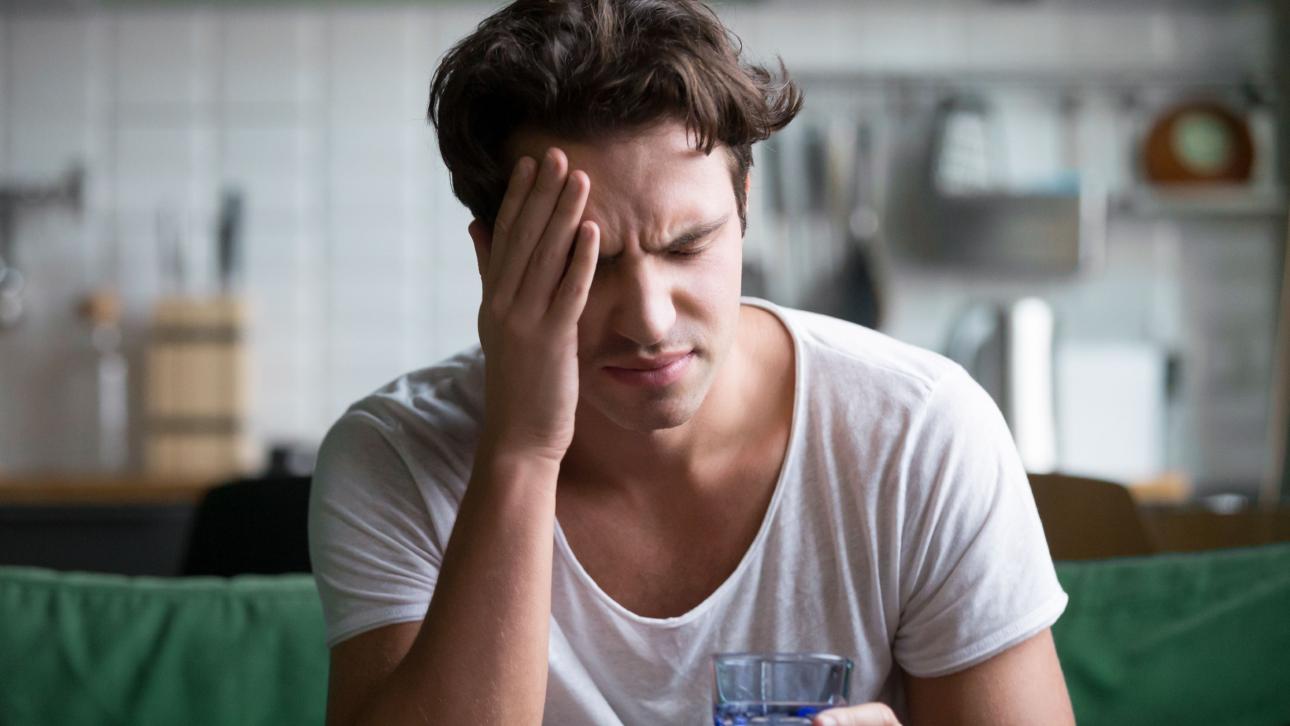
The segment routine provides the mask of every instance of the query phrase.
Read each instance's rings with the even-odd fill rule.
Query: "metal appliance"
[[[1055,323],[1052,308],[1042,299],[1030,297],[1008,302],[983,302],[968,307],[953,325],[946,349],[947,355],[965,368],[993,398],[1005,417],[1027,471],[1034,473],[1048,473],[1057,469],[1057,437],[1055,413],[1054,360]]]

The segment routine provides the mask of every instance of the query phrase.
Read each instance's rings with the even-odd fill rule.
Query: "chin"
[[[684,424],[692,418],[697,408],[670,406],[665,408],[645,407],[632,411],[627,411],[620,409],[613,411],[601,411],[615,424],[625,430],[644,433],[675,428]]]
[[[699,410],[708,392],[710,381],[704,380],[683,388],[637,397],[622,395],[611,395],[618,392],[590,392],[589,404],[602,416],[621,429],[643,433],[674,428],[689,422]]]

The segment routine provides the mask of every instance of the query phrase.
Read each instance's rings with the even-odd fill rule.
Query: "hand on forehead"
[[[733,213],[735,202],[731,179],[729,153],[721,146],[709,155],[697,149],[681,124],[671,123],[610,137],[573,141],[540,132],[518,131],[508,145],[508,162],[512,165],[523,155],[540,161],[550,147],[557,147],[568,156],[568,169],[585,171],[592,183],[584,219],[597,222],[602,230],[602,255],[615,255],[630,241],[646,246],[661,245],[685,229]]]

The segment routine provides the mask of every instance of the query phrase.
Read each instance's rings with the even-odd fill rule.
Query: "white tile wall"
[[[317,105],[324,89],[325,74],[320,62],[325,52],[323,44],[326,19],[319,13],[298,9],[264,8],[247,8],[227,13],[220,24],[218,42],[223,50],[219,55],[220,95],[226,113],[281,115],[293,121],[301,121],[300,110]]]
[[[10,144],[7,139],[8,131],[8,107],[12,104],[10,76],[13,72],[12,65],[9,59],[11,43],[9,37],[11,23],[4,14],[0,14],[0,169],[10,169],[8,151]]]
[[[146,112],[155,108],[191,110],[208,114],[215,101],[216,60],[219,20],[211,8],[165,8],[154,10],[130,10],[110,19],[113,34],[112,47],[115,74],[114,99],[123,112]]]
[[[182,219],[194,254],[194,275],[209,275],[213,219],[220,189],[234,185],[246,193],[244,282],[253,310],[254,431],[261,441],[286,438],[316,441],[346,404],[403,371],[431,362],[473,342],[480,293],[464,209],[453,197],[424,115],[430,76],[438,57],[497,4],[489,2],[436,6],[163,6],[53,14],[0,14],[0,179],[51,180],[77,158],[86,161],[90,174],[87,210],[78,217],[59,211],[23,223],[20,244],[33,278],[33,310],[23,329],[0,334],[0,470],[54,468],[72,460],[86,401],[59,386],[81,332],[68,309],[87,286],[106,277],[119,284],[127,297],[129,349],[137,383],[148,308],[165,286],[157,261],[156,213],[166,204]],[[1211,10],[1184,5],[1168,10],[1060,5],[919,7],[868,1],[852,3],[744,5],[721,9],[754,58],[781,55],[793,70],[939,72],[1013,67],[1200,68],[1212,62],[1261,64],[1269,54],[1258,12],[1249,9]],[[749,248],[763,244],[761,183],[755,176]],[[1169,28],[1179,29],[1182,41],[1167,43]]]
[[[92,52],[97,48],[91,37],[98,31],[97,23],[86,17],[37,16],[33,17],[15,17],[7,22],[6,73],[9,84],[5,92],[12,106],[41,115],[64,113],[83,117],[87,110],[89,73]]]

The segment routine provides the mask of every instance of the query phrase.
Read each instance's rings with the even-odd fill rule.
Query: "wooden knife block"
[[[225,296],[213,298],[169,298],[160,300],[155,307],[147,360],[145,467],[149,474],[163,477],[216,480],[236,478],[251,470],[253,453],[248,431],[248,354],[246,342],[247,309],[240,298]]]

